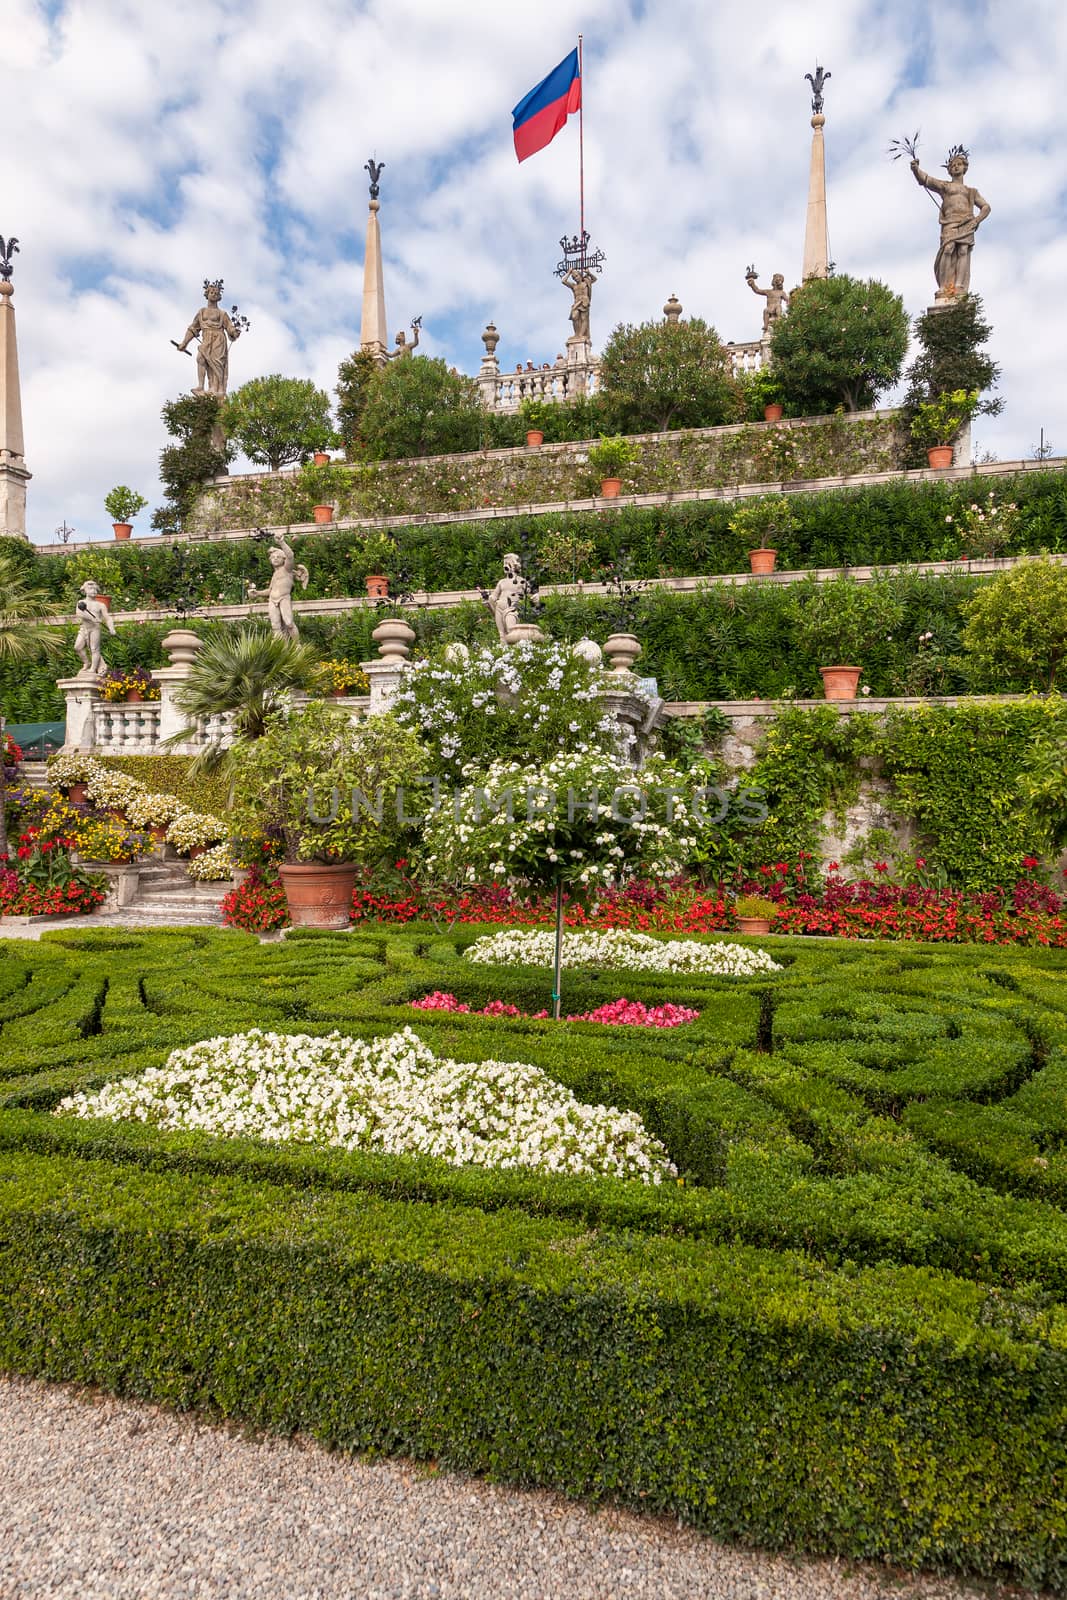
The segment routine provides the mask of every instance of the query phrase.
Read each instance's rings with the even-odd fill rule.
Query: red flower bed
[[[0,865],[0,916],[63,916],[89,913],[101,905],[105,897],[105,891],[100,887],[73,879],[64,884],[48,885],[20,882],[18,873],[10,867]]]
[[[226,894],[222,901],[223,920],[226,925],[257,933],[275,931],[285,926],[289,919],[284,887],[277,876],[255,865],[244,882]]]
[[[694,1009],[670,1003],[652,1007],[621,997],[586,1013],[569,1015],[563,1020],[592,1022],[608,1025],[643,1026],[658,1028],[672,1028],[697,1019],[700,1013]],[[494,1017],[526,1017],[538,1020],[547,1019],[549,1012],[525,1013],[513,1005],[499,1000],[490,1001],[486,1006],[473,1011],[469,1005],[461,1002],[451,993],[435,991],[420,1000],[409,1002],[414,1009],[440,1010],[452,1013],[479,1015]]]

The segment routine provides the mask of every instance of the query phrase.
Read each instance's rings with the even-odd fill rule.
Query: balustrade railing
[[[111,702],[99,700],[92,707],[94,747],[106,754],[151,753],[158,747],[161,706],[158,701],[141,703]]]

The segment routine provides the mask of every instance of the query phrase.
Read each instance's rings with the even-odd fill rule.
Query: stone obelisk
[[[372,159],[364,165],[371,178],[369,209],[366,235],[360,349],[373,355],[378,362],[385,362],[387,355],[388,345],[380,230],[378,218],[379,208],[379,178],[384,165]]]
[[[20,386],[13,293],[11,256],[18,251],[18,240],[0,238],[0,535],[26,539],[26,486],[31,476],[25,465]]]
[[[814,77],[810,74],[805,75],[812,87],[812,109],[811,126],[813,130],[803,262],[802,282],[812,278],[827,278],[829,270],[829,254],[826,200],[825,157],[823,130],[826,121],[823,111],[823,84],[832,75],[817,65]]]

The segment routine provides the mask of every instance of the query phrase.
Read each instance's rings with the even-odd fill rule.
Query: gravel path
[[[548,1493],[512,1491],[400,1461],[369,1463],[327,1452],[308,1442],[248,1438],[190,1417],[101,1396],[0,1377],[0,1597],[4,1600],[157,1600],[521,1600],[848,1600],[954,1600],[1009,1592],[893,1575],[882,1569],[790,1560],[725,1547],[670,1522],[611,1510],[589,1510]]]

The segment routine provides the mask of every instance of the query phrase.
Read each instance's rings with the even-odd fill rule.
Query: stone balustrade
[[[148,701],[139,703],[110,702],[97,698],[92,705],[92,725],[93,747],[102,754],[122,755],[153,753],[159,746],[160,703]]]
[[[745,342],[730,342],[723,347],[730,361],[732,370],[735,376],[757,371],[770,364],[770,351],[769,342],[757,340]]]
[[[513,372],[502,372],[494,359],[484,361],[477,377],[481,400],[486,409],[499,413],[512,414],[519,410],[524,400],[552,403],[564,403],[579,396],[590,396],[598,392],[600,362],[585,346],[583,355],[538,368],[517,369]]]

